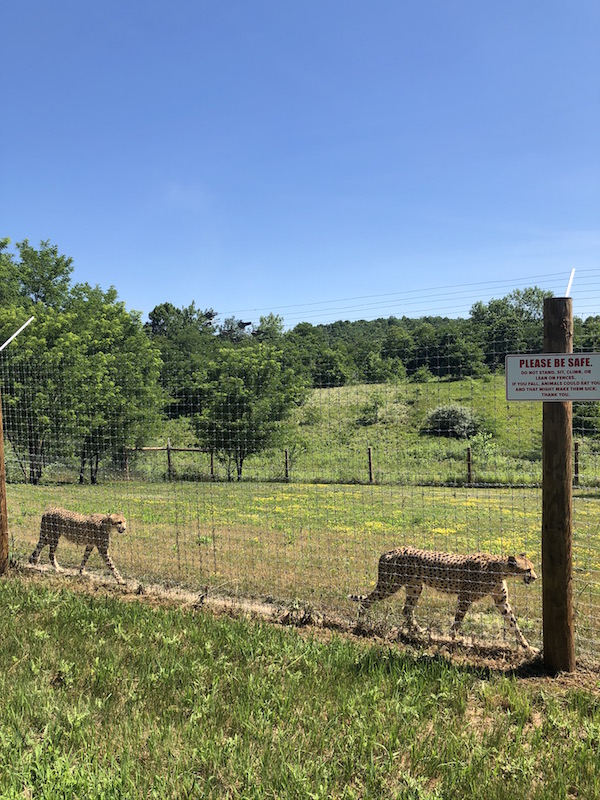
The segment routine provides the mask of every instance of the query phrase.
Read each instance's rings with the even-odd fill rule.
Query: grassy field
[[[541,454],[541,417],[539,404],[508,404],[505,399],[504,379],[501,375],[487,379],[351,386],[314,391],[307,405],[299,411],[301,436],[306,448],[299,453],[292,473],[299,478],[326,478],[338,481],[357,480],[366,482],[368,478],[367,449],[372,448],[374,480],[383,483],[465,483],[467,479],[466,456],[467,444],[471,444],[475,482],[520,484],[539,482],[540,474],[537,462]],[[421,434],[428,413],[438,407],[456,403],[473,411],[481,426],[481,432],[471,443]]]
[[[0,579],[0,693],[0,795],[4,798],[168,799],[183,798],[394,798],[405,800],[600,798],[600,684],[596,673],[553,680],[538,676],[532,667],[506,672],[475,663],[465,666],[442,657],[358,641],[350,637],[317,635],[253,621],[120,601],[108,596],[75,593],[65,588],[64,576],[44,579],[13,575]]]
[[[370,479],[368,453],[371,447],[372,477],[376,483],[408,484],[421,483],[463,483],[467,482],[466,449],[470,445],[472,453],[472,479],[476,483],[537,484],[541,477],[541,405],[533,403],[506,403],[503,376],[494,376],[487,379],[370,385],[353,385],[312,391],[307,402],[294,413],[288,435],[278,448],[248,458],[244,467],[245,478],[253,480],[282,479],[285,471],[284,448],[288,448],[289,476],[294,482],[367,483]],[[480,433],[468,442],[423,435],[421,431],[428,413],[440,405],[459,404],[474,413],[480,425]],[[209,455],[177,453],[172,456],[173,467],[180,476],[191,475],[207,478],[210,472]],[[151,453],[140,458],[131,466],[134,473],[145,478],[166,474],[166,453]],[[182,421],[171,424],[164,436],[154,444],[165,446],[167,434],[173,445],[193,445],[193,435]],[[216,461],[216,475],[224,480],[226,470]],[[589,455],[581,453],[584,463]]]
[[[357,610],[346,594],[366,592],[373,585],[378,557],[385,550],[404,544],[454,552],[485,551],[502,554],[527,552],[540,573],[540,489],[519,489],[254,483],[139,483],[134,481],[94,486],[8,486],[8,503],[13,557],[24,560],[35,547],[42,509],[57,504],[83,512],[123,510],[129,520],[128,534],[113,539],[112,554],[122,574],[133,580],[181,586],[215,595],[265,599],[306,605],[316,610],[353,619]],[[575,590],[578,654],[600,658],[600,505],[595,494],[581,490],[575,500]],[[528,586],[510,581],[510,597],[526,637],[538,647],[541,639],[541,582]],[[447,632],[456,599],[426,590],[418,605],[420,623],[439,633]],[[477,604],[465,619],[464,634],[492,641],[502,635],[501,620],[490,599]],[[398,623],[402,597],[374,606],[369,619],[388,628]],[[66,566],[78,566],[82,550],[61,541],[58,560]],[[103,572],[103,564],[95,553],[89,563],[90,569]]]

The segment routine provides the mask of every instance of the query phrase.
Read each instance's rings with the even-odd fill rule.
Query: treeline
[[[255,323],[229,318],[220,326],[212,309],[201,311],[193,305],[177,309],[169,303],[160,304],[150,314],[146,329],[151,339],[159,346],[164,362],[163,383],[182,388],[186,370],[184,353],[200,361],[213,356],[222,346],[251,347],[259,343],[268,343],[280,349],[282,360],[314,388],[338,387],[351,383],[380,383],[407,378],[418,381],[440,378],[478,377],[504,369],[505,354],[519,352],[540,352],[542,348],[543,300],[549,293],[535,287],[515,291],[503,298],[474,304],[467,319],[430,316],[415,318],[393,316],[374,320],[344,321],[318,325],[302,322],[286,332],[282,317],[270,314]],[[575,321],[575,340],[580,350],[594,350],[600,340],[600,316]]]
[[[440,317],[401,317],[320,325],[301,323],[286,331],[282,317],[271,314],[258,320],[220,319],[212,308],[199,309],[194,302],[179,309],[167,301],[155,307],[145,323],[138,312],[126,310],[115,289],[72,283],[73,262],[48,241],[35,248],[26,239],[10,250],[10,239],[0,239],[0,334],[3,342],[33,314],[36,320],[3,353],[0,361],[5,432],[24,479],[38,484],[45,466],[65,456],[78,461],[80,480],[96,481],[100,462],[122,469],[131,452],[159,436],[169,421],[184,420],[194,443],[211,452],[226,465],[228,475],[241,478],[245,458],[291,436],[287,423],[293,408],[303,403],[310,388],[337,387],[347,384],[477,377],[502,369],[507,352],[540,352],[544,292],[535,287],[514,291],[503,298],[474,304],[467,319]],[[585,350],[596,350],[600,336],[600,316],[576,321],[576,347]]]
[[[391,317],[369,321],[338,321],[330,324],[313,326],[303,322],[286,335],[294,350],[296,345],[310,369],[313,387],[323,387],[351,382],[378,383],[396,379],[426,380],[432,378],[452,378],[477,377],[504,369],[505,354],[519,352],[541,352],[543,336],[543,300],[550,294],[536,287],[513,291],[504,298],[473,304],[468,319],[431,316],[417,318]],[[600,317],[589,317],[585,321],[575,318],[575,341],[578,349],[595,350],[600,339]]]

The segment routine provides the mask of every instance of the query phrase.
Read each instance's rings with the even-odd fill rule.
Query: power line
[[[324,324],[342,318],[373,318],[379,316],[457,316],[470,313],[472,305],[478,301],[485,301],[495,294],[504,296],[512,291],[534,285],[544,290],[551,291],[567,277],[567,273],[562,271],[524,277],[516,280],[512,279],[488,281],[474,283],[432,287],[427,289],[411,289],[402,291],[282,305],[275,308],[271,307],[246,308],[227,312],[224,316],[240,314],[248,315],[264,312],[276,313],[285,318],[286,324],[317,319]],[[592,269],[578,270],[574,286],[574,297],[579,306],[577,313],[586,316],[599,311],[598,301],[600,270]]]

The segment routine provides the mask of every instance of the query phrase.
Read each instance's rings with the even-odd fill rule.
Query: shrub
[[[358,412],[357,424],[361,426],[368,426],[376,424],[379,420],[380,410],[384,404],[383,397],[379,394],[373,394],[369,400],[361,405]]]
[[[427,383],[434,380],[434,376],[432,372],[431,372],[426,365],[422,365],[417,368],[413,374],[412,373],[411,380],[415,383]]]
[[[451,404],[438,407],[428,414],[421,432],[425,434],[441,436],[452,438],[467,438],[476,434],[481,425],[471,410],[457,404]]]

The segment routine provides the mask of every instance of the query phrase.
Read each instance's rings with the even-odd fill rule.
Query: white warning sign
[[[529,355],[507,355],[505,364],[506,390],[507,400],[550,401],[600,401],[600,353],[576,354],[550,354],[544,353]]]

